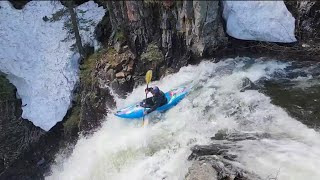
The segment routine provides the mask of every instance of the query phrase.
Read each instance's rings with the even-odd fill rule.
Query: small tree
[[[85,58],[84,50],[83,50],[81,37],[79,32],[78,21],[77,16],[74,10],[75,4],[74,6],[74,1],[64,1],[65,4],[67,8],[70,15],[72,26],[73,31],[75,36],[76,41],[76,45],[78,49],[78,51],[81,57],[81,59]]]
[[[68,33],[66,38],[62,40],[62,42],[66,42],[75,39],[76,43],[71,45],[71,47],[70,47],[72,51],[78,51],[81,57],[81,59],[85,58],[86,54],[86,53],[83,46],[82,41],[80,34],[80,30],[84,31],[88,31],[90,30],[90,26],[95,26],[95,24],[92,20],[88,20],[81,18],[82,15],[86,13],[86,11],[80,10],[76,10],[76,6],[74,2],[74,1],[69,0],[71,1],[61,1],[62,3],[66,8],[63,8],[52,14],[52,17],[46,17],[48,16],[43,17],[43,20],[46,21],[53,22],[57,21],[64,20],[64,29],[68,31],[66,32]],[[61,3],[58,1],[53,1],[53,3]],[[82,14],[79,16],[77,16],[77,12],[78,13]]]

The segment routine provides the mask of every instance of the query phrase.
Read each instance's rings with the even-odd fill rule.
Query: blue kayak
[[[156,111],[161,112],[163,112],[173,107],[179,103],[186,95],[189,91],[189,88],[185,87],[180,87],[169,91],[165,93],[165,95],[168,101],[167,100],[168,103],[156,109]],[[140,105],[140,102],[119,110],[114,114],[117,116],[123,118],[131,119],[138,118],[142,118],[144,110],[147,110],[151,108],[145,108]]]

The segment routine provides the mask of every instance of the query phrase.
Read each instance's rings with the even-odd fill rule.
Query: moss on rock
[[[145,61],[145,60],[159,63],[160,61],[161,63],[164,59],[164,57],[158,46],[154,43],[150,43],[147,47],[147,48],[146,52],[141,55],[141,59]]]
[[[5,101],[15,99],[15,88],[4,75],[0,74],[0,101]]]
[[[94,78],[94,72],[97,62],[102,56],[106,51],[107,50],[101,50],[89,56],[80,67],[80,80],[81,84],[85,87],[90,87],[96,82],[96,78]]]

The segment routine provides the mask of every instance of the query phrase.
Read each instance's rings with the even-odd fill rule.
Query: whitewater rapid
[[[240,148],[230,150],[237,156],[235,165],[257,174],[264,179],[268,177],[277,175],[278,180],[284,180],[319,179],[320,175],[320,138],[319,134],[288,115],[283,109],[272,104],[270,98],[256,90],[241,91],[243,78],[249,78],[253,83],[263,78],[269,79],[278,74],[285,73],[285,69],[290,63],[272,61],[252,60],[244,58],[236,58],[215,63],[204,61],[196,66],[183,67],[178,73],[167,76],[159,81],[150,84],[159,86],[164,92],[181,85],[192,84],[193,89],[188,96],[175,107],[161,115],[157,114],[148,118],[152,121],[158,121],[143,128],[139,126],[140,122],[129,123],[110,114],[101,128],[90,137],[80,139],[69,157],[62,154],[57,155],[56,163],[52,165],[50,174],[45,179],[84,179],[110,179],[153,180],[164,179],[169,180],[184,179],[191,164],[187,159],[191,152],[190,147],[199,144],[209,144],[212,136],[220,130],[239,133],[268,133],[269,136],[259,140],[247,140],[236,142]],[[117,99],[117,107],[120,108],[143,99],[145,86],[139,86],[125,99]]]

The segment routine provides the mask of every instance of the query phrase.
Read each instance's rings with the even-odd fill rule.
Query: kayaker
[[[166,104],[167,103],[167,99],[164,93],[156,86],[153,87],[144,89],[146,94],[150,92],[151,92],[153,96],[148,98],[143,101],[143,106],[151,109],[144,112],[145,115],[150,113],[157,109],[157,108]]]

